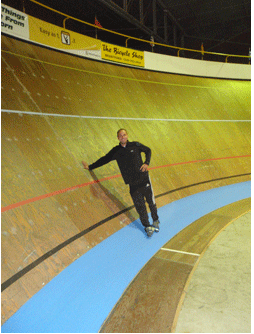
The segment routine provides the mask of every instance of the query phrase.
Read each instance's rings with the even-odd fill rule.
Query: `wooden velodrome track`
[[[116,131],[122,127],[128,129],[130,140],[137,140],[151,147],[152,153],[150,173],[158,207],[190,195],[213,188],[250,180],[251,129],[250,122],[250,82],[201,78],[159,73],[123,67],[75,57],[23,42],[2,35],[2,324],[40,289],[76,259],[106,238],[137,218],[127,187],[121,178],[116,164],[112,163],[90,173],[82,168],[81,159],[91,163],[117,145]],[[217,214],[224,217],[219,225],[214,229],[214,219],[204,218],[207,228],[201,228],[200,222],[182,235],[185,244],[192,243],[188,251],[197,252],[197,247],[201,253],[218,233],[236,217],[250,210],[250,201],[246,200]],[[173,330],[175,313],[183,294],[183,289],[195,264],[191,262],[191,267],[178,279],[183,282],[176,287],[177,294],[174,306],[170,312],[170,320],[162,329]],[[142,279],[142,271],[123,297],[125,308],[130,305]],[[156,266],[161,274],[164,270],[156,260],[164,255],[158,254],[147,264],[143,272]],[[189,259],[173,258],[172,263],[186,262],[190,265]],[[179,247],[177,236],[169,242]],[[104,331],[112,331],[110,324],[105,324]],[[116,309],[111,318],[118,314]]]

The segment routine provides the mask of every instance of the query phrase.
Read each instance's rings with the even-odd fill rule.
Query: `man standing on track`
[[[88,165],[86,162],[82,161],[84,168],[90,170],[103,166],[111,161],[116,160],[125,183],[129,184],[131,197],[132,197],[135,207],[140,217],[141,222],[143,225],[148,236],[152,235],[154,231],[159,232],[159,220],[157,212],[157,207],[155,201],[151,183],[148,171],[148,167],[151,159],[151,149],[148,147],[138,142],[129,142],[127,132],[124,128],[117,131],[117,136],[120,144],[116,146],[105,155],[92,164]],[[153,225],[150,225],[146,208],[145,199],[148,203],[153,221]],[[145,152],[145,163],[142,159],[141,152]]]

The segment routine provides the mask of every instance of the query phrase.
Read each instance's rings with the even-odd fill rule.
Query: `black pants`
[[[158,219],[157,208],[150,180],[149,181],[143,184],[137,185],[130,185],[130,193],[133,200],[134,205],[140,217],[141,223],[146,227],[150,225],[149,222],[147,210],[145,200],[146,200],[149,206],[151,213],[151,214],[153,221],[159,220]]]

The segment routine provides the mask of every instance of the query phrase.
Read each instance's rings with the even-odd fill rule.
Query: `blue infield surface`
[[[70,265],[38,292],[9,319],[4,324],[1,329],[3,333],[26,333],[30,332],[37,333],[71,332],[88,333],[98,332],[104,321],[127,287],[136,275],[149,260],[164,244],[185,227],[201,217],[219,208],[243,199],[251,197],[251,182],[248,181],[209,190],[175,201],[158,209],[161,224],[159,233],[154,233],[151,239],[147,237],[139,220],[135,221],[104,240]]]

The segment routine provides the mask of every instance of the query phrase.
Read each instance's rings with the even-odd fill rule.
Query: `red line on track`
[[[91,181],[83,184],[82,184],[60,190],[50,193],[39,196],[29,199],[16,203],[9,205],[5,207],[1,208],[1,212],[4,212],[24,205],[27,204],[40,200],[70,191],[79,188],[85,187],[94,184],[106,181],[112,179],[116,178],[121,177],[121,173],[116,175],[111,176],[98,180]],[[242,156],[226,157],[200,160],[196,160],[192,161],[175,163],[166,165],[153,167],[149,168],[149,170],[151,170],[168,167],[187,164],[211,161],[230,159],[240,158],[251,157],[251,155],[246,155]]]

